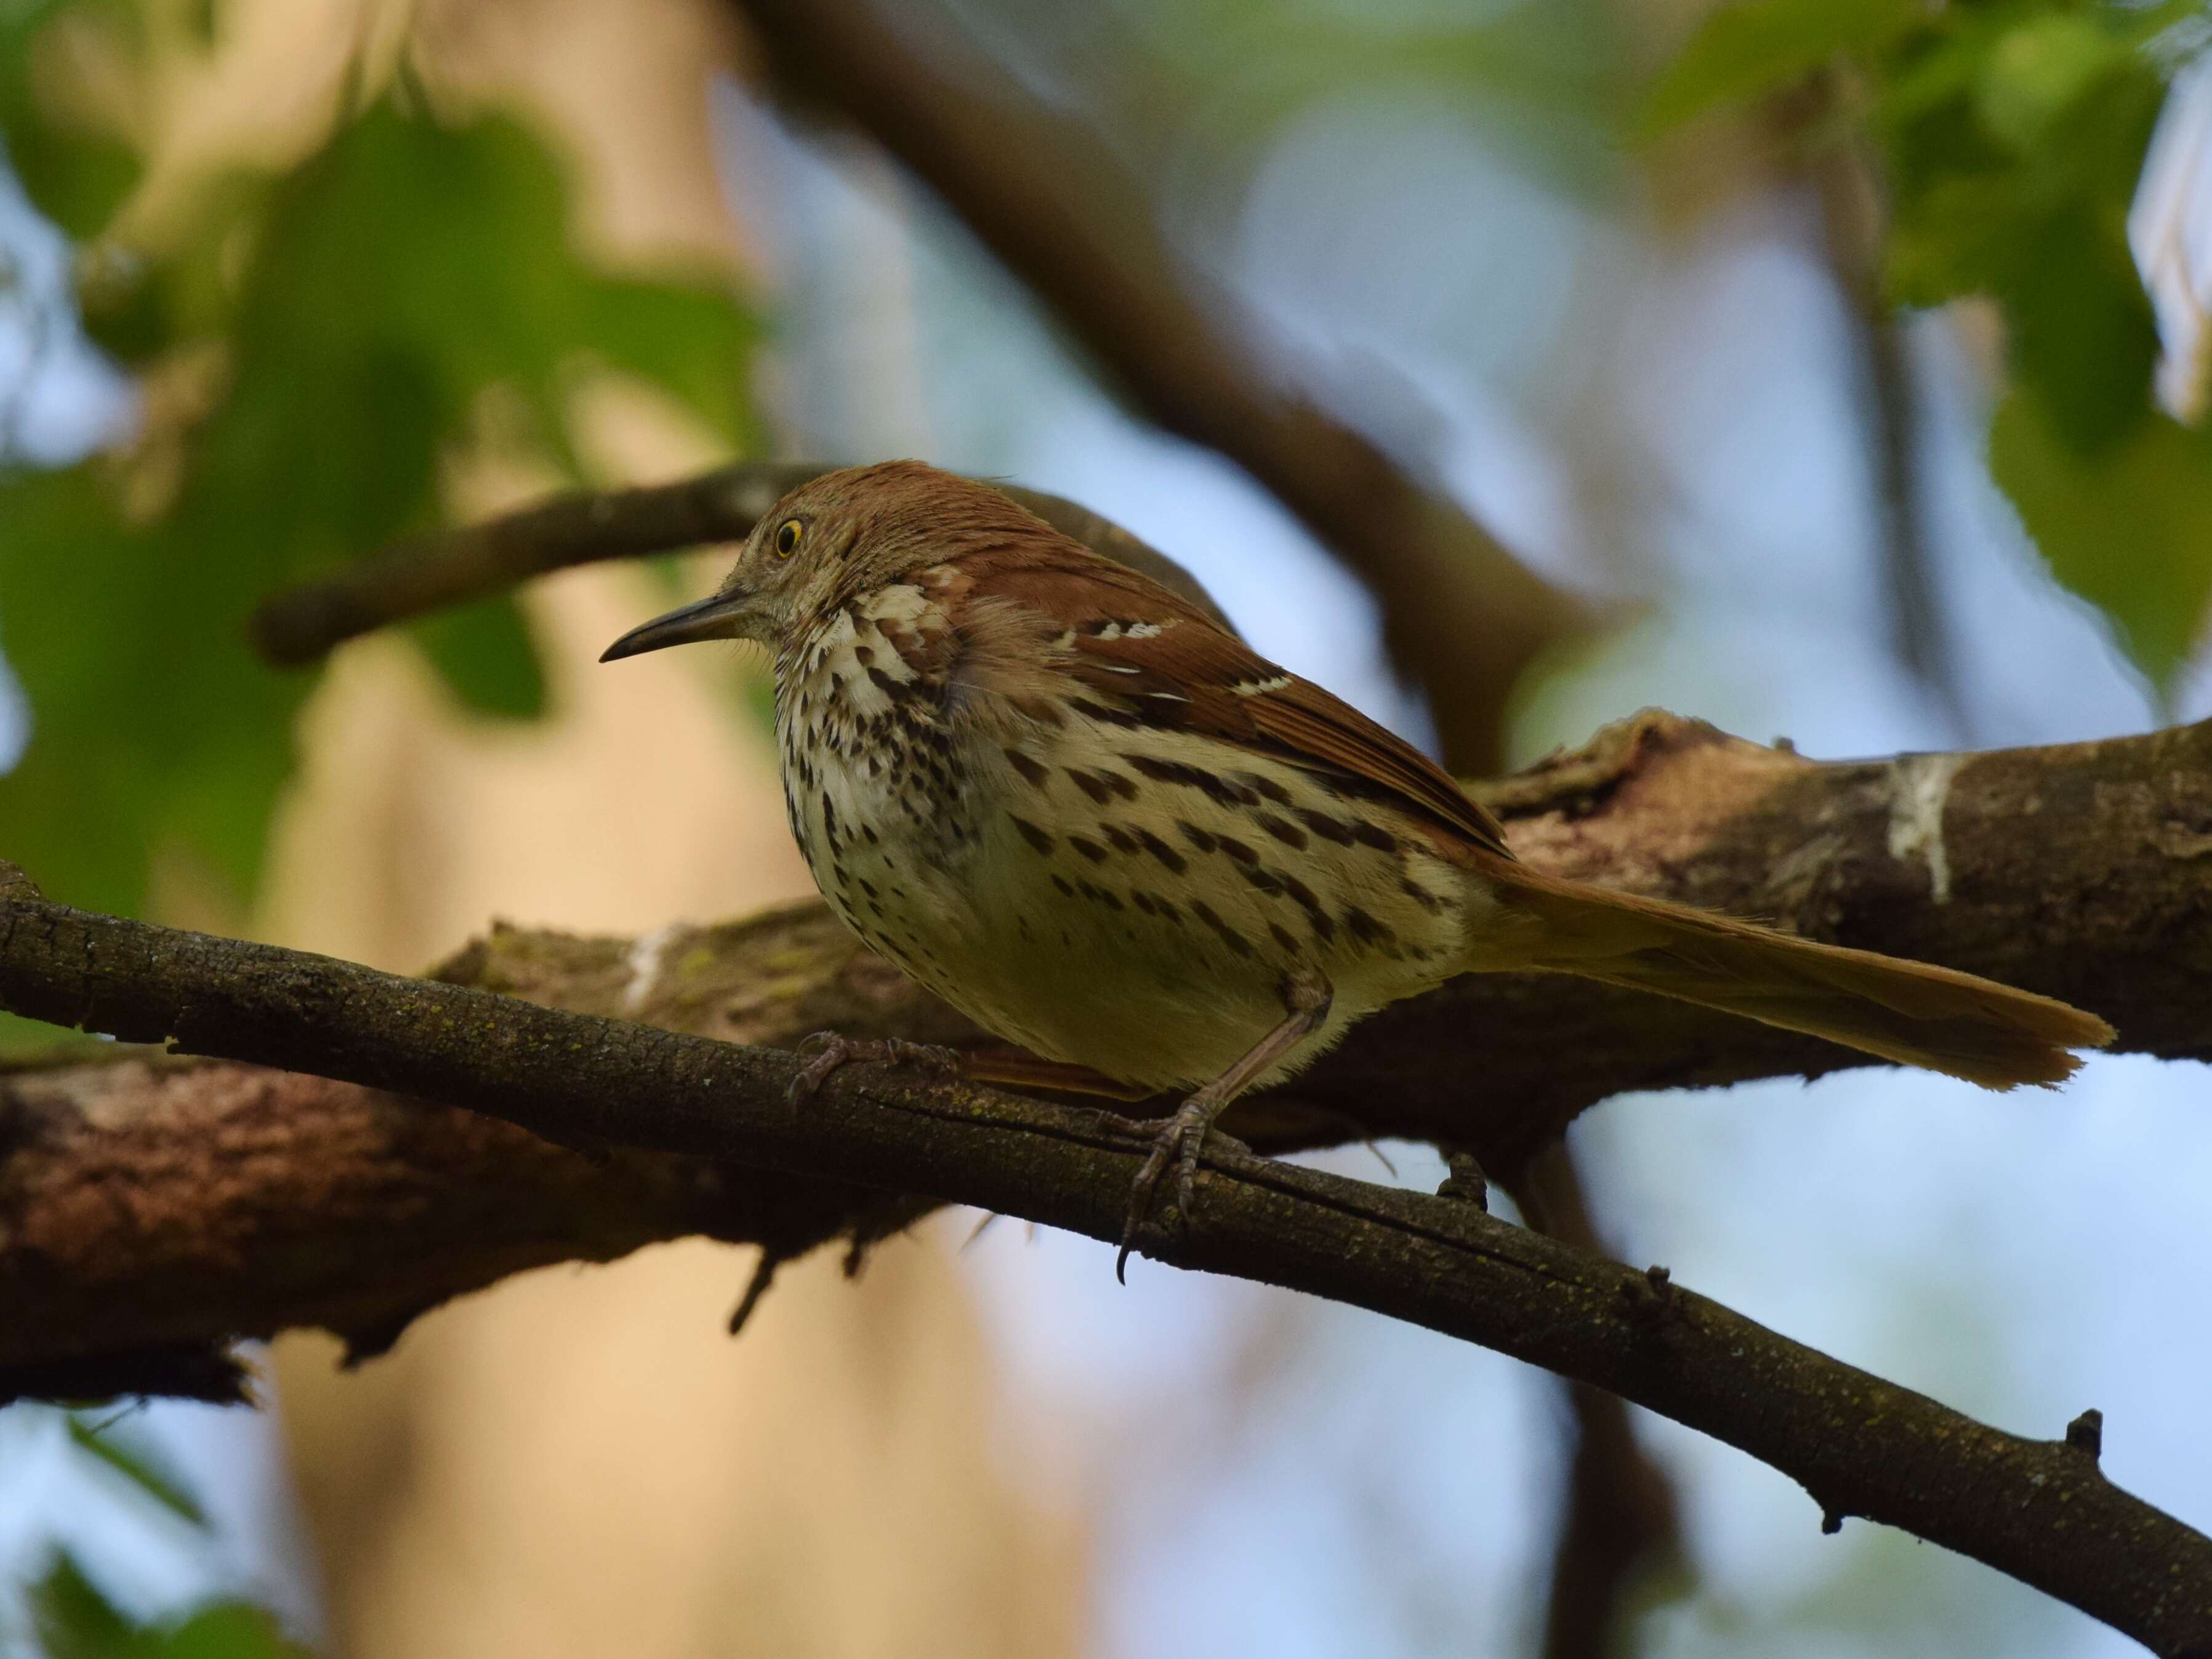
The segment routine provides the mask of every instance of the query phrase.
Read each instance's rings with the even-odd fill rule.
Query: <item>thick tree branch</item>
[[[892,15],[862,0],[736,0],[781,85],[866,131],[939,194],[1007,268],[1029,285],[1145,413],[1168,430],[1218,451],[1242,465],[1353,568],[1379,597],[1392,648],[1425,668],[1445,757],[1462,771],[1497,770],[1500,720],[1513,685],[1540,651],[1590,622],[1585,606],[1528,569],[1462,511],[1411,479],[1377,445],[1285,388],[1246,343],[1264,337],[1265,325],[1169,244],[1145,195],[1094,132],[1023,88],[975,51],[959,49],[950,18]],[[1480,617],[1482,632],[1472,642],[1460,628],[1464,617]]]
[[[344,641],[395,623],[496,594],[526,580],[576,565],[742,539],[783,494],[830,468],[821,463],[744,462],[671,484],[568,495],[481,523],[409,538],[321,579],[278,593],[260,606],[248,623],[249,637],[264,659],[281,667],[309,664]],[[1163,582],[1219,618],[1219,610],[1189,573],[1125,530],[1072,501],[992,481],[995,487],[1073,538]]]
[[[0,1077],[0,1371],[30,1389],[26,1367],[74,1364],[72,1392],[216,1387],[207,1348],[228,1335],[323,1324],[373,1352],[424,1308],[536,1261],[613,1256],[648,1239],[700,1232],[793,1254],[832,1237],[871,1235],[908,1217],[842,1189],[777,1182],[774,1206],[734,1171],[582,1160],[453,1113],[433,1113],[364,1091],[225,1066],[176,1071],[137,1060],[112,1068]],[[2079,1000],[2114,1019],[2123,1048],[2200,1057],[2212,1047],[2212,726],[2064,748],[1823,765],[1656,714],[1607,730],[1588,748],[1484,789],[1523,855],[1546,868],[1782,921],[1811,934],[1954,963]],[[1863,1064],[1847,1051],[1723,1017],[1565,979],[1464,980],[1375,1018],[1294,1086],[1240,1104],[1231,1128],[1268,1151],[1395,1134],[1468,1148],[1510,1186],[1579,1109],[1614,1092]],[[863,949],[817,903],[725,927],[670,928],[637,943],[498,930],[438,971],[447,981],[747,1043],[787,1043],[816,1029],[971,1044],[981,1035]]]
[[[2083,1444],[2009,1436],[1797,1344],[1688,1291],[1495,1219],[1470,1204],[1380,1188],[1273,1162],[1224,1144],[1208,1153],[1194,1215],[1148,1226],[1140,1248],[1190,1266],[1304,1290],[1464,1338],[1620,1395],[1744,1449],[1803,1483],[1832,1526],[1854,1515],[1899,1526],[2022,1579],[2168,1655],[2212,1653],[2212,1541],[2107,1482]],[[335,960],[81,912],[49,902],[13,870],[0,872],[0,1003],[35,1018],[466,1105],[568,1145],[646,1146],[664,1152],[979,1205],[1106,1240],[1118,1234],[1127,1185],[1143,1149],[1105,1128],[1095,1111],[965,1088],[912,1085],[878,1068],[848,1067],[803,1111],[785,1100],[799,1063],[787,1054],[556,1010],[464,986],[397,977]]]
[[[493,1119],[307,1074],[129,1048],[85,1062],[0,1077],[0,1402],[18,1395],[97,1397],[131,1392],[235,1400],[245,1380],[228,1354],[234,1340],[312,1326],[344,1337],[350,1362],[383,1352],[421,1312],[518,1272],[561,1261],[611,1261],[651,1243],[694,1235],[757,1245],[781,1260],[840,1237],[860,1241],[904,1224],[928,1206],[893,1195],[690,1158],[623,1148],[580,1154]]]

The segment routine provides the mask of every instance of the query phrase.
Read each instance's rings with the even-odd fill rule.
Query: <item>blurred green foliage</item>
[[[67,1433],[73,1449],[120,1474],[149,1498],[189,1524],[204,1525],[206,1516],[181,1479],[161,1462],[124,1441],[112,1420],[107,1425],[96,1425],[76,1413],[67,1417]]]
[[[106,1600],[72,1559],[64,1553],[31,1595],[33,1625],[46,1659],[306,1659],[311,1650],[285,1639],[269,1612],[245,1601],[225,1601],[202,1607],[180,1621],[137,1625]]]
[[[1927,11],[1913,0],[1735,0],[1713,9],[1684,50],[1668,65],[1646,95],[1639,122],[1646,135],[1661,133],[1687,119],[1747,99],[1782,91],[1826,68],[1840,52],[1876,53]]]
[[[23,1607],[34,1650],[46,1659],[305,1659],[308,1650],[285,1638],[267,1610],[235,1599],[211,1599],[180,1615],[143,1623],[113,1602],[81,1559],[61,1549],[43,1577],[28,1586]],[[149,1521],[166,1513],[209,1538],[210,1523],[185,1481],[167,1464],[155,1441],[137,1433],[116,1413],[97,1421],[83,1413],[24,1404],[10,1409],[44,1416],[64,1427],[73,1452],[122,1477],[121,1494],[134,1494]],[[0,1647],[15,1620],[0,1607]]]
[[[1416,107],[1474,128],[1497,152],[1544,183],[1577,196],[1613,186],[1623,174],[1613,127],[1632,87],[1615,0],[1116,0],[1107,5],[1071,8],[1062,0],[963,0],[951,10],[994,52],[1054,82],[1071,106],[1090,108],[1139,161],[1172,162],[1177,194],[1189,191],[1194,168],[1233,199],[1285,131],[1321,107],[1347,102]]]
[[[34,59],[50,42],[49,27],[70,13],[71,19],[112,32],[125,50],[142,47],[141,16],[129,0],[8,0],[0,5],[0,137],[5,137],[8,165],[35,202],[70,236],[87,240],[107,223],[138,177],[140,159],[109,134],[62,127],[46,118],[37,97]]]
[[[138,12],[127,0],[17,0],[0,5],[0,137],[33,203],[84,243],[77,290],[88,332],[125,368],[205,388],[204,413],[157,421],[138,455],[95,457],[58,471],[0,471],[0,645],[32,711],[28,747],[0,786],[0,848],[58,898],[125,915],[142,910],[155,858],[179,855],[243,903],[253,894],[274,804],[294,765],[291,725],[315,677],[268,670],[246,647],[243,623],[256,602],[286,583],[439,522],[441,466],[495,388],[526,415],[529,439],[574,476],[565,411],[579,365],[591,362],[644,379],[737,446],[750,434],[744,376],[757,328],[715,282],[647,281],[605,274],[579,254],[564,172],[538,135],[507,118],[441,121],[417,88],[374,102],[289,172],[210,178],[193,193],[185,229],[150,250],[101,240],[135,181],[139,161],[105,138],[58,124],[39,93],[42,37],[57,22],[101,30],[108,48],[126,56],[143,46]],[[434,619],[413,631],[416,642],[462,702],[486,714],[527,720],[544,709],[545,684],[523,613],[505,598]]]
[[[2107,614],[2130,655],[2159,690],[2168,688],[2203,628],[2212,581],[2212,447],[2156,409],[2151,392],[2158,343],[2149,306],[2127,244],[2126,219],[2172,65],[2161,38],[2203,11],[2202,0],[2124,5],[2108,0],[1969,0],[1939,7],[1912,0],[1742,0],[1712,12],[1651,89],[1642,113],[1646,132],[1821,78],[1831,104],[1808,135],[1815,144],[1862,134],[1880,160],[1891,211],[1885,260],[1887,298],[1898,306],[1930,307],[1969,295],[1990,298],[2003,313],[2009,385],[1992,423],[1990,468],[2060,580]]]
[[[1200,151],[1256,158],[1291,123],[1325,101],[1365,96],[1401,103],[1430,94],[1436,107],[1451,110],[1534,176],[1571,193],[1583,194],[1618,180],[1609,119],[1629,88],[1617,21],[1605,0],[1557,0],[1468,5],[1376,0],[1352,7],[1325,0],[1135,0],[1200,119]]]

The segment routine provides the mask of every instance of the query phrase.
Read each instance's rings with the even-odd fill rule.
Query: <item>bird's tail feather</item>
[[[2080,1064],[2071,1049],[2102,1047],[2115,1035],[2106,1022],[2068,1004],[1953,969],[1813,941],[1709,912],[1546,876],[1521,866],[1512,872],[1501,894],[1508,905],[1539,923],[1528,965],[1645,990],[1830,1040],[1893,1061],[1947,1073],[1995,1089],[2062,1081]]]

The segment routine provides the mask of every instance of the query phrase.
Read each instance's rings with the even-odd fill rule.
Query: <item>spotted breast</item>
[[[1327,1017],[1266,1074],[1292,1071],[1368,1012],[1443,977],[1464,950],[1467,881],[1413,815],[1351,793],[1349,780],[1264,753],[1235,751],[1189,729],[1187,693],[1164,693],[1123,659],[1131,646],[1159,652],[1179,628],[1229,638],[1158,593],[1097,593],[1105,608],[1073,622],[986,556],[934,567],[853,597],[787,647],[779,661],[779,729],[791,823],[822,890],[839,915],[874,948],[983,1025],[1036,1053],[1153,1089],[1192,1086],[1219,1074],[1284,1018],[1285,986],[1304,979],[1328,988]],[[1243,702],[1280,695],[1291,678],[1248,653],[1218,696]]]

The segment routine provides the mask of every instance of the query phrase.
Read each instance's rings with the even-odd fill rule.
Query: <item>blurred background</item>
[[[0,848],[58,898],[418,970],[500,919],[617,934],[743,914],[811,890],[784,830],[757,661],[678,653],[596,673],[597,650],[727,555],[583,569],[279,674],[246,649],[242,618],[270,590],[403,535],[573,487],[675,478],[732,457],[926,459],[1077,497],[1191,567],[1259,647],[1474,772],[1525,762],[1652,703],[1821,756],[2093,738],[2212,713],[2202,638],[2212,577],[2203,319],[2212,289],[2212,105],[2197,5],[1887,0],[0,0]],[[0,1411],[0,1650],[15,1655],[2118,1655],[2124,1639],[1979,1566],[1856,1521],[1830,1538],[1801,1490],[1733,1450],[1638,1413],[1611,1458],[1649,1461],[1640,1547],[1622,1571],[1574,1578],[1571,1460],[1592,1420],[1544,1373],[1348,1310],[1140,1263],[1120,1290],[1104,1246],[950,1212],[879,1250],[856,1284],[822,1258],[788,1271],[739,1341],[722,1334],[745,1254],[696,1243],[516,1278],[419,1322],[389,1356],[342,1371],[335,1341],[298,1334],[258,1356],[270,1407]],[[1571,1151],[1602,1239],[1786,1333],[2023,1434],[2100,1407],[2112,1478],[2199,1527],[2209,1523],[2212,1122],[2199,1070],[2118,1058],[2033,1101],[1887,1070],[1609,1103],[1577,1123]],[[1426,1147],[1328,1154],[1348,1173],[1433,1187],[1444,1171]],[[1547,1618],[1558,1573],[1584,1620]]]

